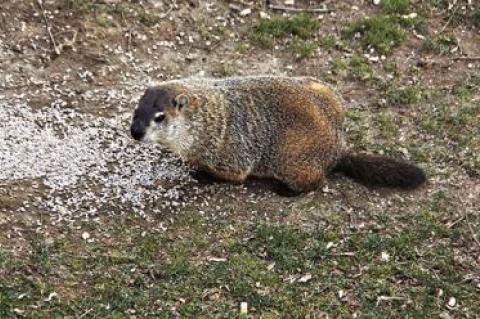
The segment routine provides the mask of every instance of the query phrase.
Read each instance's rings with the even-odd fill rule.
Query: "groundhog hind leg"
[[[302,193],[314,190],[324,183],[325,179],[325,172],[322,165],[322,158],[318,155],[326,152],[324,143],[325,139],[319,134],[312,134],[309,129],[302,127],[293,127],[286,130],[279,139],[277,150],[276,164],[274,170],[274,176],[288,187],[293,192],[298,193]],[[316,131],[322,132],[321,128]]]
[[[282,195],[292,196],[307,192],[312,191],[316,189],[324,183],[325,179],[325,175],[323,169],[313,166],[304,165],[300,166],[298,164],[287,167],[284,166],[281,174],[277,174],[277,179],[285,185],[287,189],[279,192]]]

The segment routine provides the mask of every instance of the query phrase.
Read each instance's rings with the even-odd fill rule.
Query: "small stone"
[[[81,236],[82,236],[82,239],[87,240],[90,238],[90,234],[87,232],[83,232]]]
[[[450,308],[454,308],[456,305],[456,299],[454,297],[450,297],[448,301],[447,306]]]
[[[262,11],[261,10],[259,14],[261,18],[266,19],[270,19],[270,15],[269,15],[266,13]]]
[[[407,15],[403,15],[402,18],[407,19],[413,19],[417,17],[419,15],[415,12],[411,13]]]
[[[240,305],[240,315],[247,315],[248,311],[248,303],[246,302],[241,302]]]
[[[239,15],[243,17],[244,16],[250,15],[252,11],[251,10],[250,8],[247,8],[239,12]]]
[[[438,288],[436,291],[436,292],[437,297],[441,297],[445,294],[444,293],[443,289]]]
[[[381,1],[382,0],[373,0],[373,4],[375,5],[379,5]]]

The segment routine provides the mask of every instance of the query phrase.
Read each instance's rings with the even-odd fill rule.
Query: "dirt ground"
[[[0,279],[0,317],[142,318],[147,317],[357,318],[404,317],[478,318],[480,307],[480,11],[475,1],[386,1],[392,4],[404,4],[406,12],[397,14],[385,5],[376,5],[371,1],[295,1],[296,9],[329,8],[328,13],[308,13],[308,33],[297,31],[293,12],[266,7],[264,1],[60,0],[26,1],[0,1]],[[173,155],[155,147],[140,145],[129,138],[129,121],[135,105],[146,86],[165,80],[190,76],[220,77],[255,74],[309,75],[332,83],[344,97],[348,111],[345,126],[347,142],[356,149],[405,158],[418,164],[428,175],[428,184],[413,192],[367,188],[334,174],[322,189],[295,198],[280,197],[261,181],[250,181],[246,185],[200,184],[190,176],[188,167]],[[377,47],[363,43],[370,27],[376,39],[393,36]],[[355,28],[355,22],[378,16],[387,17],[383,21]],[[386,31],[386,20],[403,33]],[[240,315],[239,306],[245,301],[249,313]],[[261,20],[278,21],[278,25],[262,24]]]

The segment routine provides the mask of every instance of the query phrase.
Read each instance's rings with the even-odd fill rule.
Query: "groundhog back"
[[[274,171],[283,170],[278,166],[285,166],[296,167],[297,172],[309,172],[314,166],[322,172],[332,166],[340,154],[341,136],[341,125],[343,118],[343,112],[341,102],[335,93],[326,85],[312,78],[256,77],[229,82],[228,89],[232,116],[236,118],[232,123],[244,126],[239,131],[247,133],[252,149],[258,148],[255,154],[262,154],[257,171],[258,175],[271,175]]]

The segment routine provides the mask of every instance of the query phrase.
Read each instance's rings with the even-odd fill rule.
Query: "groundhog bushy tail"
[[[367,186],[383,186],[407,189],[414,189],[420,186],[426,181],[426,177],[423,171],[415,165],[409,163],[384,156],[364,154],[346,153],[337,164],[335,170],[341,172],[356,181]]]

